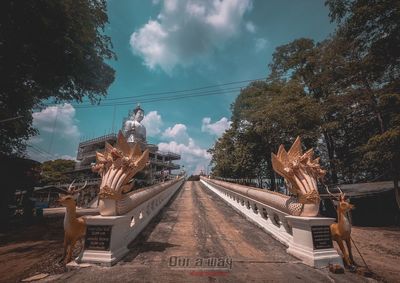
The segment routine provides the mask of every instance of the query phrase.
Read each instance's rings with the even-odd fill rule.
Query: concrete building
[[[155,180],[164,176],[164,178],[167,173],[171,175],[173,170],[179,170],[181,167],[173,162],[181,159],[181,155],[170,152],[163,152],[159,151],[157,146],[153,144],[148,144],[146,140],[146,128],[140,123],[144,115],[144,111],[138,105],[134,110],[129,112],[128,117],[124,118],[122,125],[122,131],[127,139],[128,143],[139,143],[143,149],[149,149],[150,169],[151,177]],[[96,151],[102,152],[104,151],[106,142],[113,145],[117,142],[117,133],[112,133],[102,136],[80,142],[78,147],[77,160],[75,171],[84,173],[89,177],[94,177],[98,174],[91,173],[91,165],[96,162]]]

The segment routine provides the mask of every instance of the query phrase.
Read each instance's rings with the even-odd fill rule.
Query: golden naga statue
[[[149,152],[147,148],[142,154],[139,144],[135,144],[134,147],[129,146],[124,137],[121,131],[119,131],[116,146],[114,147],[107,143],[106,144],[104,153],[96,152],[96,164],[92,167],[92,171],[98,173],[103,178],[100,186],[99,199],[109,199],[118,200],[122,199],[122,193],[130,192],[133,184],[129,182],[137,173],[144,169],[149,159]]]
[[[304,213],[313,216],[318,212],[320,199],[317,187],[317,180],[325,177],[326,171],[321,168],[319,162],[319,158],[313,159],[314,152],[312,148],[303,154],[302,150],[300,137],[297,137],[295,141],[288,152],[285,150],[283,145],[280,145],[277,155],[272,154],[272,165],[274,170],[285,179],[290,191],[297,196],[299,202],[304,204],[304,209],[310,211]]]

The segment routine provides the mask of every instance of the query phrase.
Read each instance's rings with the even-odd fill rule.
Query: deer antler
[[[75,178],[69,186],[67,190],[68,193],[72,193],[73,191],[73,185],[76,180]]]
[[[77,193],[84,189],[87,185],[87,181],[85,181],[85,183],[81,188],[77,189],[74,189],[76,188],[72,185],[75,183],[76,179],[74,179],[72,183],[71,183],[66,191],[64,189],[63,191],[67,192],[67,193],[72,195]]]
[[[326,186],[325,184],[325,188],[330,195],[337,200],[339,200],[338,197],[337,197],[329,191],[327,184]]]
[[[339,198],[344,200],[345,198],[345,193],[343,193],[343,192],[338,185],[337,188],[340,192],[340,194]]]
[[[87,185],[87,181],[85,181],[84,185],[80,188],[73,191],[75,193],[77,193],[83,190]]]

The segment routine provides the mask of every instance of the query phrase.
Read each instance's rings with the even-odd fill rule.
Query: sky
[[[211,157],[207,151],[230,125],[230,106],[243,88],[252,80],[266,78],[269,72],[268,66],[275,48],[301,37],[311,38],[317,41],[324,40],[336,27],[329,22],[328,12],[323,0],[151,0],[107,0],[109,21],[104,32],[110,36],[117,59],[108,62],[116,71],[115,80],[109,89],[107,97],[96,107],[84,107],[73,102],[48,107],[33,114],[33,125],[39,130],[39,134],[28,141],[28,153],[31,158],[41,161],[60,158],[75,159],[80,141],[117,131],[121,128],[123,119],[139,102],[145,113],[143,124],[147,127],[147,142],[158,145],[160,151],[170,151],[181,154],[182,158],[178,163],[184,166],[188,173],[197,173],[201,170],[208,171]]]

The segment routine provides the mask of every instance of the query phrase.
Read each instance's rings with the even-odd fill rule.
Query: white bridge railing
[[[288,213],[245,195],[229,189],[220,184],[216,184],[206,178],[202,177],[200,181],[203,185],[217,195],[223,200],[240,213],[244,215],[247,219],[260,227],[273,237],[288,247],[287,252],[302,260],[305,264],[319,268],[324,267],[330,264],[338,264],[343,265],[341,258],[333,247],[332,240],[330,234],[329,226],[335,219],[322,217],[302,217],[289,215]],[[248,187],[243,186],[244,193]]]
[[[287,219],[288,214],[265,204],[236,192],[230,190],[217,185],[206,182],[203,178],[201,182],[207,187],[240,213],[245,215],[247,219],[255,223],[283,244],[288,245],[291,240],[292,242],[292,228]]]
[[[183,177],[175,182],[171,181],[171,185],[166,186],[158,193],[148,198],[144,198],[144,200],[134,208],[125,214],[117,216],[89,216],[85,217],[87,226],[87,230],[85,240],[85,248],[81,260],[82,262],[97,263],[109,266],[113,265],[129,252],[128,244],[134,240],[137,236],[149,223],[156,214],[163,208],[184,182]],[[160,184],[155,186],[162,186]]]

